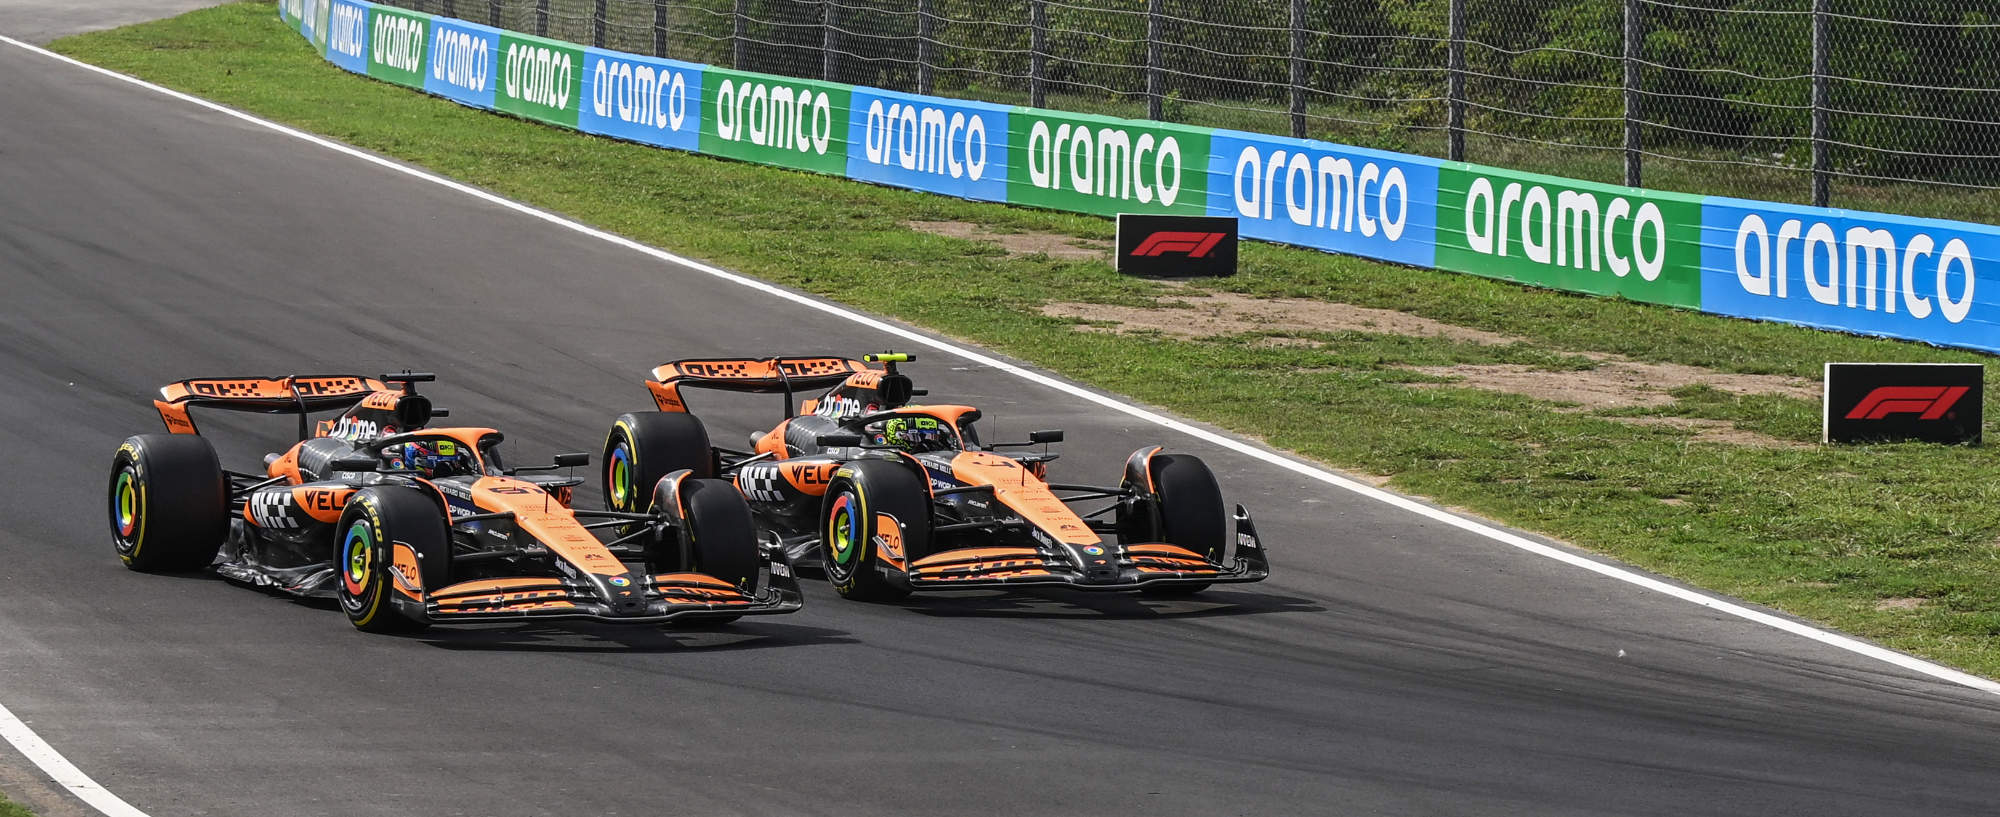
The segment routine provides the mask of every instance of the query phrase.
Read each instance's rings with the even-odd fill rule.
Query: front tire
[[[395,542],[407,544],[417,555],[424,593],[440,589],[450,583],[449,530],[436,503],[415,490],[377,487],[362,490],[349,501],[335,530],[335,567],[339,574],[336,593],[341,607],[355,628],[372,633],[416,632],[430,626],[427,619],[410,616],[399,610],[393,594],[401,594],[392,571]]]
[[[195,435],[154,434],[129,437],[114,455],[108,489],[115,552],[129,569],[147,572],[197,570],[211,565],[229,532],[229,485],[211,443]]]
[[[929,495],[926,483],[903,464],[889,461],[859,461],[845,466],[852,474],[834,479],[825,496],[822,547],[826,576],[843,598],[866,601],[895,601],[909,594],[909,587],[893,583],[880,571],[877,539],[898,542],[890,550],[899,550],[905,566],[931,552]]]
[[[680,534],[687,552],[692,555],[694,571],[728,582],[747,594],[755,592],[761,561],[757,534],[748,505],[734,484],[723,480],[690,478],[682,482],[681,495],[686,511]],[[741,615],[704,617],[693,621],[692,625],[705,626],[725,624],[741,617]]]
[[[1148,467],[1154,490],[1150,500],[1154,512],[1149,520],[1120,520],[1120,532],[1130,530],[1145,539],[1175,545],[1201,555],[1212,563],[1222,564],[1228,539],[1228,515],[1217,481],[1205,463],[1193,455],[1158,454],[1151,458]],[[1204,583],[1172,585],[1145,588],[1141,591],[1149,595],[1172,596],[1192,595],[1207,589],[1210,585]]]

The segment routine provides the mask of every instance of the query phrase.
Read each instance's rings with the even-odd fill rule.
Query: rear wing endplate
[[[300,416],[301,438],[307,436],[306,415],[314,412],[349,409],[374,393],[389,389],[382,380],[358,375],[291,375],[280,377],[224,377],[187,379],[161,387],[162,398],[153,402],[169,432],[176,434],[197,434],[198,430],[189,415],[189,408],[199,407],[272,414],[296,414]]]

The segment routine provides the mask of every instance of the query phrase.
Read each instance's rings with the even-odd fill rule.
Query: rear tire
[[[1153,457],[1149,465],[1154,487],[1153,503],[1157,509],[1157,526],[1149,526],[1152,540],[1175,545],[1200,554],[1212,563],[1223,564],[1227,540],[1228,516],[1218,483],[1209,468],[1196,456],[1161,454]],[[1141,589],[1147,595],[1170,596],[1193,595],[1211,586],[1204,583],[1160,586]]]
[[[604,449],[605,507],[613,511],[639,513],[646,512],[653,488],[661,478],[677,470],[690,469],[696,478],[712,478],[715,473],[715,457],[705,427],[698,418],[685,413],[635,412],[619,416],[608,434]]]
[[[449,529],[436,502],[412,489],[375,487],[362,490],[349,501],[334,532],[335,568],[338,574],[336,592],[340,606],[356,629],[373,633],[415,632],[429,627],[429,621],[407,615],[398,609],[392,594],[400,594],[392,571],[394,542],[407,543],[416,553],[425,594],[450,584]]]
[[[212,564],[229,530],[229,486],[213,447],[206,439],[192,435],[153,434],[128,437],[114,455],[108,489],[115,552],[129,569],[147,572],[199,570]]]
[[[886,461],[859,461],[845,467],[852,475],[835,479],[825,495],[822,550],[827,579],[842,597],[862,601],[895,601],[908,595],[910,588],[892,583],[878,568],[877,535],[889,534],[899,540],[905,567],[931,552],[930,500],[926,483],[902,463]],[[886,514],[900,524],[890,532],[881,516]]]

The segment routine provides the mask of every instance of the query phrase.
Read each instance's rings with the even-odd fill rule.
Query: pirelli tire
[[[196,435],[153,434],[128,437],[115,453],[108,488],[110,524],[115,552],[129,569],[148,572],[191,571],[209,567],[227,537],[230,519],[228,482],[212,444]]]
[[[411,487],[379,486],[362,489],[349,500],[334,531],[336,592],[339,605],[355,628],[372,633],[416,632],[429,626],[428,618],[405,611],[422,603],[399,590],[393,570],[395,543],[407,544],[417,557],[424,594],[451,584],[449,529],[437,502]],[[396,596],[403,595],[405,602],[398,604]]]
[[[931,552],[930,499],[927,484],[909,465],[888,460],[865,460],[844,465],[828,486],[823,505],[822,548],[825,572],[830,584],[844,598],[863,601],[897,601],[910,593],[908,586],[891,581],[880,568],[885,556],[902,559],[905,566]],[[883,541],[894,541],[900,553],[885,554],[878,551],[878,536]],[[885,515],[896,522],[893,531],[885,523]]]
[[[733,483],[724,480],[688,478],[681,483],[680,496],[686,512],[678,531],[682,545],[691,558],[693,570],[729,583],[746,593],[754,593],[762,564],[757,533],[747,502]],[[721,625],[736,620],[740,615],[706,616],[688,622],[695,626]]]
[[[1196,456],[1184,454],[1157,454],[1146,463],[1153,484],[1146,502],[1150,511],[1134,519],[1119,519],[1121,533],[1135,537],[1129,541],[1152,541],[1172,544],[1202,555],[1212,563],[1222,564],[1228,540],[1229,517],[1218,483],[1210,469]],[[1152,595],[1190,595],[1205,590],[1209,584],[1167,585],[1145,588],[1142,592]],[[1127,484],[1126,488],[1146,488]]]
[[[713,478],[716,472],[715,457],[705,426],[696,416],[683,413],[657,412],[636,412],[619,415],[609,431],[604,449],[605,501],[607,510],[640,514],[648,510],[652,490],[661,478],[677,470],[688,469],[694,478]]]

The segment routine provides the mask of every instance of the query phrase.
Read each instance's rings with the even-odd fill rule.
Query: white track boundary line
[[[504,208],[692,270],[989,367],[1267,463],[1323,483],[1514,548],[1923,675],[2000,696],[2000,683],[1783,617],[1777,616],[1570,552],[1349,479],[1319,467],[1309,465],[969,349],[855,312],[850,309],[655,248],[371,153],[130,76],[82,62],[0,34],[1,42],[244,121]],[[0,707],[0,734],[32,758],[39,758],[36,747],[60,769],[75,774],[79,784],[64,783],[74,791],[97,793],[99,800],[85,799],[111,817],[146,817],[84,776],[6,710]],[[65,778],[37,759],[60,782]]]
[[[108,817],[149,817],[144,813],[98,784],[59,753],[4,706],[0,706],[0,736],[51,777],[55,783]]]

